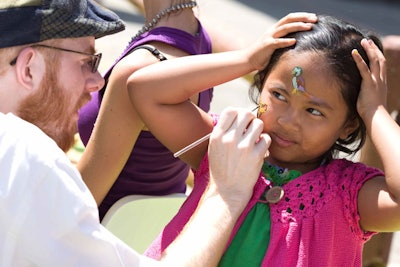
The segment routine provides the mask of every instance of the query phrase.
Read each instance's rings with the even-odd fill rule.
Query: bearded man
[[[230,155],[229,160],[237,158],[236,173],[224,167],[229,165],[222,159],[211,164],[212,174],[208,189],[203,196],[200,208],[175,243],[171,245],[161,263],[142,257],[100,225],[96,203],[75,167],[70,163],[65,153],[72,145],[77,128],[78,111],[90,98],[90,93],[104,87],[104,81],[97,69],[102,55],[95,52],[95,39],[124,30],[124,24],[115,14],[91,0],[2,0],[0,4],[0,266],[155,266],[160,264],[175,266],[214,266],[221,256],[235,222],[251,195],[257,174],[244,178],[242,174],[249,168],[256,169],[261,164],[268,145],[264,140],[247,144],[249,157],[242,159],[244,137],[242,132],[227,146],[220,145],[225,135],[235,133],[230,127],[216,127],[218,134],[211,137],[210,153]],[[220,118],[229,125],[238,123],[251,124],[255,116],[242,117],[232,112]],[[259,127],[254,127],[254,135],[259,135],[262,126],[258,123]],[[242,150],[234,149],[241,145]],[[196,249],[190,249],[196,243]]]

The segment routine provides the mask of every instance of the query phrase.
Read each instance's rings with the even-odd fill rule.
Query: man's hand
[[[262,165],[270,144],[271,140],[267,134],[263,134],[263,122],[248,110],[228,108],[222,112],[221,116],[210,137],[209,150],[210,180],[209,190],[215,190],[224,199],[228,202],[236,203],[237,207],[244,208],[252,194],[254,185],[259,176]]]

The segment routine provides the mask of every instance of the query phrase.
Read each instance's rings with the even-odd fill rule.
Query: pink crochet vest
[[[262,266],[361,266],[363,245],[374,233],[363,231],[359,225],[359,215],[357,209],[357,198],[359,190],[365,181],[374,177],[383,175],[379,170],[368,167],[360,163],[355,163],[342,159],[333,161],[299,177],[283,186],[286,194],[283,199],[276,204],[270,204],[271,214],[271,238]],[[192,192],[179,211],[145,253],[148,257],[159,258],[163,250],[173,241],[192,215],[207,184],[209,175],[208,158],[204,157],[199,169],[195,174],[195,184]],[[254,188],[253,196],[236,224],[231,237],[237,232],[246,215],[258,200],[269,183],[261,175]]]

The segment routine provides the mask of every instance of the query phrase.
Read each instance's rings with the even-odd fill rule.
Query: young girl
[[[264,132],[270,135],[272,142],[258,181],[255,186],[252,198],[238,220],[219,266],[361,266],[363,244],[377,231],[395,231],[400,229],[400,207],[398,201],[400,193],[399,165],[394,162],[400,152],[400,130],[385,109],[386,82],[385,61],[377,38],[366,34],[352,25],[328,16],[320,16],[310,31],[304,31],[305,25],[300,18],[308,14],[294,13],[283,18],[260,40],[245,50],[204,56],[190,57],[156,65],[139,71],[129,78],[128,89],[134,106],[153,133],[172,151],[176,151],[210,132],[217,118],[204,113],[187,100],[191,94],[242,75],[247,72],[258,70],[254,83],[260,118],[264,123]],[[180,156],[195,169],[195,183],[194,190],[179,212],[149,249],[146,254],[157,259],[189,220],[207,184],[209,173],[207,151],[207,141]],[[384,162],[386,177],[378,170],[344,159],[336,159],[338,152],[353,154],[363,145],[367,130]],[[154,74],[147,80],[148,73]],[[230,162],[233,169],[236,162]]]

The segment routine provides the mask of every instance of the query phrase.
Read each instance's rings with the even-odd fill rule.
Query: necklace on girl
[[[292,180],[302,175],[301,171],[284,169],[272,164],[265,162],[262,167],[262,171],[264,175],[267,180],[271,181],[272,187],[268,189],[265,194],[265,198],[268,203],[272,203],[274,204],[279,202],[283,198],[284,194],[284,190],[282,186]]]

